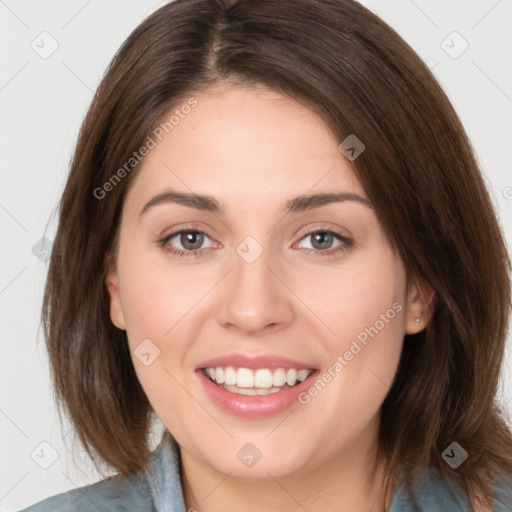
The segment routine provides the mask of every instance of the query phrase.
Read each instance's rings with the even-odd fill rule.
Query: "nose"
[[[226,277],[223,284],[218,311],[218,322],[226,328],[246,334],[254,334],[282,329],[293,322],[295,313],[292,301],[293,296],[286,284],[286,278],[271,257],[270,251],[264,250],[254,261],[248,262],[242,257],[235,253],[233,260],[233,269]]]

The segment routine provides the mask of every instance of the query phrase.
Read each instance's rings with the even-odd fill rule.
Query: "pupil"
[[[195,232],[186,232],[182,233],[180,242],[181,242],[183,246],[187,249],[192,250],[198,249],[202,245],[203,239],[202,240],[203,235],[199,233]]]
[[[312,243],[314,247],[318,249],[322,249],[329,248],[332,243],[332,239],[333,235],[329,233],[322,232],[318,232],[318,233],[313,234],[313,241]]]

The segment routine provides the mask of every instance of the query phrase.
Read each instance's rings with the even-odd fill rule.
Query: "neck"
[[[376,464],[377,450],[376,435],[373,443],[367,443],[368,439],[362,439],[343,453],[337,454],[314,469],[304,468],[293,473],[276,479],[269,474],[269,479],[253,480],[237,478],[220,473],[185,450],[181,449],[183,492],[187,511],[210,512],[223,512],[227,510],[256,510],[264,512],[297,512],[305,510],[311,512],[381,512],[389,507],[391,492],[386,493],[385,503],[380,502],[384,483],[384,467],[382,463]]]

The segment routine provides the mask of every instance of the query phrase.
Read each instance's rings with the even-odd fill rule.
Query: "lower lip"
[[[205,376],[202,370],[197,370],[196,372],[206,392],[214,403],[226,412],[236,416],[251,418],[263,418],[272,416],[280,413],[286,410],[294,404],[298,402],[298,395],[310,387],[311,379],[317,372],[313,372],[306,380],[290,388],[285,389],[281,391],[264,395],[244,395],[230,392],[215,384]]]

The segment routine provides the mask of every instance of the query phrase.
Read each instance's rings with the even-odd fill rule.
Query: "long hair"
[[[67,414],[89,455],[125,475],[146,467],[150,452],[147,444],[152,408],[135,374],[125,333],[111,324],[104,260],[116,240],[124,197],[139,167],[133,156],[169,109],[218,82],[247,86],[262,85],[292,97],[321,116],[339,142],[354,133],[367,149],[351,164],[391,242],[404,261],[408,271],[426,280],[436,293],[435,308],[430,322],[421,333],[406,336],[397,374],[382,407],[378,455],[387,462],[389,482],[402,462],[437,469],[444,478],[462,486],[474,502],[478,496],[488,504],[492,498],[492,480],[512,469],[512,435],[495,398],[504,351],[510,303],[509,258],[492,205],[470,143],[456,113],[429,69],[391,27],[353,0],[177,0],[158,9],[131,33],[107,69],[83,123],[60,205],[60,217],[46,285],[42,316],[56,397],[61,410]],[[443,451],[456,440],[470,455],[458,469],[451,469],[442,458]]]

